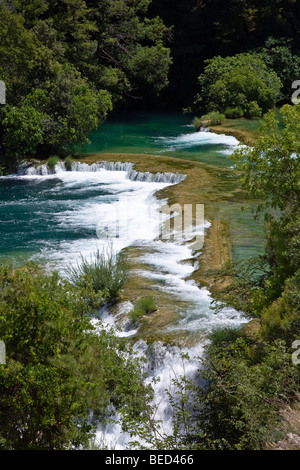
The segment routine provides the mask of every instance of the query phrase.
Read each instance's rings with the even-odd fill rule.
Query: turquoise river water
[[[193,259],[194,254],[188,244],[156,240],[157,220],[153,215],[153,210],[159,208],[161,202],[155,198],[155,192],[171,184],[177,184],[173,180],[145,181],[141,179],[131,179],[126,166],[93,168],[78,163],[69,171],[59,164],[52,173],[44,166],[39,170],[31,168],[17,174],[0,178],[0,262],[19,267],[31,259],[51,269],[62,269],[79,260],[81,255],[88,256],[98,248],[104,246],[106,242],[99,234],[110,228],[115,221],[116,209],[121,197],[127,201],[126,217],[119,213],[118,220],[119,228],[130,228],[130,236],[115,239],[115,248],[119,250],[134,247],[138,254],[138,275],[145,279],[153,292],[160,292],[162,296],[168,296],[169,302],[177,316],[166,327],[166,334],[176,337],[180,333],[193,338],[186,346],[191,358],[185,369],[185,373],[192,377],[197,369],[207,333],[216,327],[225,326],[237,327],[248,321],[242,313],[228,307],[216,314],[210,309],[211,297],[208,290],[188,280],[198,262],[185,264],[184,260]],[[132,153],[160,155],[202,162],[217,169],[230,168],[232,162],[227,158],[239,144],[233,137],[205,132],[195,132],[187,115],[138,113],[120,115],[111,119],[99,128],[91,137],[91,144],[78,150],[83,153]],[[118,328],[118,334],[136,339],[135,347],[138,354],[148,357],[149,375],[162,378],[156,386],[156,400],[159,405],[158,418],[162,419],[166,433],[171,432],[172,412],[165,395],[165,389],[170,386],[173,374],[181,374],[183,365],[180,356],[182,345],[165,345],[159,341],[149,346],[126,321],[126,313],[133,307],[129,301],[120,306],[121,323],[106,310],[102,312],[105,326]],[[230,224],[235,256],[241,257],[259,253],[263,245],[260,225],[254,221],[251,214],[242,212],[238,202],[225,199],[218,209]],[[104,439],[108,446],[124,449],[129,437],[122,433],[119,425],[104,429],[99,424],[99,441]]]

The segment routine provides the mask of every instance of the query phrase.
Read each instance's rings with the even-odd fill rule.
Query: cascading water
[[[129,162],[113,162],[104,161],[87,165],[89,164],[78,162],[72,162],[70,171],[85,172],[97,172],[102,170],[113,171],[125,171],[129,180],[136,181],[166,183],[176,184],[183,180],[185,176],[181,174],[169,172],[163,173],[138,172],[133,169],[133,164]],[[68,171],[64,162],[58,162],[52,170],[47,163],[38,166],[22,164],[20,166],[17,174],[30,176],[39,175],[41,176],[46,175],[52,175]]]
[[[55,216],[60,228],[72,226],[92,227],[98,234],[99,225],[110,227],[113,221],[112,214],[119,198],[124,195],[129,200],[126,217],[119,216],[118,224],[122,227],[129,223],[134,228],[131,238],[113,240],[115,249],[120,250],[130,245],[140,247],[141,253],[137,258],[138,267],[136,274],[150,282],[153,289],[167,295],[170,299],[170,307],[176,314],[174,319],[165,325],[163,332],[176,340],[177,336],[189,338],[193,336],[192,341],[188,340],[185,346],[169,346],[158,340],[149,346],[145,340],[139,337],[139,328],[129,325],[127,313],[133,308],[130,303],[120,305],[119,314],[112,316],[108,310],[103,310],[101,326],[117,328],[116,332],[121,336],[128,336],[135,341],[135,350],[138,356],[148,358],[146,367],[150,378],[161,378],[154,386],[157,411],[156,418],[163,423],[162,433],[169,434],[172,429],[172,410],[165,390],[173,387],[172,380],[184,374],[189,378],[193,378],[199,366],[198,358],[202,353],[208,331],[219,325],[237,326],[245,321],[241,314],[232,309],[224,309],[216,316],[210,309],[211,298],[206,288],[200,288],[194,283],[188,280],[196,267],[196,258],[194,263],[185,263],[187,259],[193,259],[195,253],[186,241],[163,241],[157,238],[157,219],[152,217],[147,208],[157,211],[165,201],[158,201],[154,195],[155,191],[183,180],[184,175],[173,173],[146,173],[136,172],[131,163],[111,162],[104,161],[89,165],[74,161],[69,172],[63,163],[58,163],[52,171],[47,164],[36,166],[21,166],[16,177],[22,181],[31,181],[31,186],[48,180],[52,185],[48,197],[66,194],[67,202]],[[77,261],[79,254],[86,255],[105,243],[105,240],[84,237],[68,241],[64,240],[56,246],[44,249],[42,258],[46,259],[54,267],[63,267]],[[121,431],[120,423],[104,429],[100,426],[98,433],[99,440],[110,448],[125,449],[130,438]],[[80,193],[84,192],[86,200],[83,205],[78,204]],[[181,352],[189,353],[190,361],[182,361]],[[103,189],[109,191],[107,195],[99,196],[95,195]],[[75,203],[68,197],[76,195]],[[91,190],[96,191],[87,197]],[[38,256],[33,259],[41,260]]]
[[[61,269],[80,260],[80,255],[87,256],[106,243],[99,236],[103,229],[109,228],[115,220],[116,207],[120,198],[125,197],[128,203],[126,218],[119,214],[118,222],[122,230],[129,223],[132,228],[129,237],[114,239],[114,248],[120,250],[130,247],[136,248],[136,275],[145,280],[150,290],[160,293],[164,301],[168,297],[168,307],[175,314],[162,326],[157,326],[157,332],[173,339],[176,346],[157,340],[149,344],[140,335],[139,327],[132,325],[128,319],[128,314],[133,306],[129,301],[119,305],[119,310],[112,315],[106,308],[101,313],[102,321],[100,327],[114,328],[117,334],[135,342],[135,351],[139,356],[147,358],[146,368],[150,378],[161,378],[154,386],[158,420],[162,420],[164,433],[169,434],[172,430],[172,410],[165,390],[172,386],[172,379],[184,375],[193,379],[199,366],[198,357],[202,355],[208,332],[221,325],[236,327],[247,321],[240,312],[227,308],[216,314],[210,308],[211,298],[207,289],[198,287],[190,278],[197,265],[196,254],[187,242],[163,241],[157,238],[157,220],[152,214],[166,202],[155,198],[155,192],[169,185],[178,183],[185,178],[183,174],[138,172],[131,163],[101,161],[90,165],[74,161],[69,172],[62,161],[51,170],[47,164],[37,166],[22,164],[17,174],[2,180],[13,187],[13,196],[4,196],[3,217],[3,245],[8,252],[16,254],[15,249],[11,248],[10,241],[15,238],[18,248],[32,259],[52,268]],[[231,152],[237,142],[234,138],[206,133],[189,133],[152,139],[158,151],[178,151],[200,147],[217,145],[216,154],[219,162],[224,151]],[[110,429],[99,426],[98,437],[108,448],[125,449],[130,439],[121,429],[120,424],[114,424]],[[183,361],[181,357],[182,352],[189,354],[191,360]],[[16,233],[6,231],[10,220]]]

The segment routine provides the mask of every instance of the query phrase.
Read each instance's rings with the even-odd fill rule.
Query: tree
[[[291,90],[292,84],[300,75],[300,59],[299,54],[294,52],[293,42],[291,38],[285,38],[277,39],[269,38],[263,47],[257,51],[261,53],[264,60],[268,67],[275,71],[281,80],[283,85],[281,92],[281,99],[286,102],[291,100]]]
[[[111,108],[111,98],[108,92],[104,90],[96,90],[92,83],[82,77],[79,71],[70,63],[62,64],[57,61],[53,50],[49,49],[38,40],[33,31],[25,29],[21,14],[17,15],[1,4],[0,8],[1,28],[0,26],[1,52],[0,76],[6,82],[7,96],[7,104],[1,107],[1,134],[0,138],[1,152],[1,162],[9,171],[13,170],[22,158],[35,157],[42,149],[45,154],[54,152],[59,153],[70,147],[86,142],[88,136],[106,117],[107,113]]]
[[[264,46],[267,39],[277,40],[288,38],[292,40],[293,49],[291,49],[293,56],[299,55],[299,41],[300,7],[299,2],[292,0],[271,0],[265,1],[255,0],[179,0],[175,2],[171,0],[153,0],[150,9],[151,15],[159,15],[167,26],[172,26],[173,39],[170,44],[173,63],[170,70],[169,85],[162,95],[169,108],[182,109],[192,105],[198,89],[197,77],[203,72],[203,62],[218,55],[225,57],[248,51],[253,51]],[[293,68],[293,64],[285,62],[289,69]],[[280,70],[274,69],[279,74]]]
[[[151,93],[157,94],[168,85],[168,71],[171,63],[170,50],[165,45],[170,31],[159,17],[151,18],[146,17],[151,0],[127,1],[121,0],[93,1],[96,23],[102,27],[93,35],[98,44],[96,56],[99,69],[98,77],[94,77],[95,82],[101,86],[105,85],[117,100],[126,97],[140,98]],[[115,94],[116,86],[120,91]]]
[[[0,336],[6,347],[6,363],[1,365],[0,372],[0,445],[2,449],[42,449],[55,450],[87,447],[89,439],[93,437],[97,424],[110,415],[108,405],[113,405],[117,411],[124,407],[131,416],[138,415],[150,391],[144,386],[140,363],[125,342],[103,328],[98,331],[92,326],[91,319],[104,296],[100,291],[96,293],[86,281],[84,287],[74,286],[63,280],[55,273],[48,275],[41,274],[33,267],[13,272],[10,268],[0,267]]]
[[[128,2],[111,0],[87,2],[83,0],[65,0],[61,2],[46,0],[41,2],[17,0],[0,3],[0,78],[5,82],[7,91],[7,105],[2,106],[0,128],[1,163],[8,172],[14,169],[22,158],[37,157],[41,154],[46,157],[54,153],[63,154],[86,142],[90,133],[102,123],[117,101],[134,97],[140,99],[158,94],[168,84],[168,72],[171,61],[170,50],[165,46],[168,30],[159,17],[147,18],[147,11],[150,0]],[[32,136],[25,135],[26,131],[32,132]]]
[[[15,170],[15,163],[19,161],[23,157],[29,156],[35,153],[38,146],[42,144],[44,140],[44,125],[45,115],[34,107],[24,103],[19,107],[7,105],[0,109],[1,130],[0,147],[2,151],[0,158],[0,164],[13,171]]]
[[[232,157],[236,165],[236,171],[241,175],[241,183],[250,195],[262,201],[259,207],[260,211],[267,208],[283,211],[292,210],[298,210],[300,201],[300,163],[299,159],[300,147],[299,137],[300,125],[300,106],[286,105],[280,109],[280,116],[276,115],[276,111],[271,111],[266,114],[261,124],[258,140],[253,148],[248,147],[244,148],[240,146],[234,153]]]
[[[299,136],[300,126],[299,116],[300,106],[284,105],[281,109],[280,121],[274,111],[270,111],[264,116],[259,133],[259,137],[254,147],[241,147],[235,151],[232,157],[235,163],[235,172],[240,175],[241,186],[247,191],[249,196],[258,200],[256,215],[263,214],[265,223],[266,245],[264,259],[268,267],[263,285],[257,285],[252,296],[253,312],[259,316],[263,316],[265,309],[276,307],[275,303],[286,290],[286,286],[290,279],[296,276],[300,268],[300,235],[299,231],[300,209],[300,162],[299,157],[300,151]],[[296,314],[296,306],[294,305],[293,309]],[[282,318],[285,314],[281,309]]]
[[[258,112],[258,110],[265,112],[276,104],[282,84],[276,73],[268,68],[263,60],[258,54],[246,53],[236,55],[224,58],[217,56],[207,61],[204,73],[199,76],[200,91],[197,96],[195,102],[196,107],[204,112],[215,111],[226,112],[227,109],[237,108],[241,108],[245,114],[251,117],[252,111]]]
[[[221,270],[216,277],[225,276],[228,281],[228,285],[215,294],[216,298],[228,305],[232,305],[249,315],[259,318],[260,327],[257,334],[267,345],[277,340],[284,340],[291,344],[294,339],[299,337],[299,327],[300,299],[298,294],[300,287],[300,199],[299,122],[300,106],[284,105],[280,111],[280,115],[274,111],[269,111],[262,121],[257,142],[253,147],[240,146],[230,158],[235,162],[234,174],[239,175],[242,188],[246,190],[249,198],[257,200],[255,217],[261,217],[265,230],[265,254],[253,259],[232,262]]]
[[[289,402],[298,388],[299,375],[291,360],[291,353],[289,347],[284,341],[277,339],[271,344],[264,344],[263,348],[243,332],[230,329],[215,330],[211,335],[210,342],[206,347],[206,356],[202,359],[200,376],[205,384],[198,389],[198,402],[194,412],[197,417],[199,433],[203,432],[203,438],[199,442],[205,443],[208,450],[261,450],[265,448],[266,441],[273,438],[276,427],[280,428],[280,408]]]
[[[48,101],[45,105],[44,109],[48,116],[48,128],[45,133],[45,143],[52,147],[52,152],[63,150],[87,142],[89,134],[102,122],[106,119],[107,113],[112,109],[111,96],[106,90],[96,90],[94,86],[85,79],[81,77],[81,75],[70,63],[65,66],[60,68],[55,81],[52,84],[51,89],[47,90],[48,96]]]

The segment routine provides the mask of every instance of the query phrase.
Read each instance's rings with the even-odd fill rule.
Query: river
[[[143,178],[142,174],[133,174],[134,168],[129,164],[121,164],[93,166],[74,161],[72,171],[66,171],[63,165],[57,165],[55,172],[49,171],[45,165],[38,170],[34,168],[23,170],[19,174],[0,178],[0,229],[1,237],[0,262],[19,266],[30,260],[40,263],[47,269],[57,269],[63,273],[65,268],[77,262],[82,254],[85,258],[108,243],[103,233],[111,234],[117,219],[118,231],[127,235],[114,237],[114,249],[125,250],[134,262],[134,277],[140,279],[138,285],[141,294],[151,294],[158,305],[158,311],[142,333],[128,322],[127,314],[133,306],[131,299],[123,300],[113,315],[107,310],[102,311],[102,319],[106,327],[115,327],[118,335],[130,337],[134,342],[137,353],[148,358],[147,369],[151,377],[160,378],[160,382],[155,386],[156,400],[159,404],[157,418],[163,420],[164,432],[170,433],[172,425],[172,410],[166,398],[165,389],[170,387],[172,379],[184,373],[190,378],[196,374],[208,333],[215,328],[222,326],[238,327],[248,321],[242,313],[230,308],[224,308],[216,315],[210,307],[212,298],[207,288],[198,286],[191,278],[197,262],[193,248],[186,242],[170,240],[166,242],[157,237],[160,222],[154,215],[165,201],[156,198],[156,192],[176,183],[183,177],[171,172],[165,177]],[[156,155],[200,162],[219,171],[230,168],[232,164],[227,158],[239,144],[233,137],[205,132],[195,132],[187,116],[176,114],[168,115],[141,113],[133,115],[123,115],[109,121],[91,136],[91,145],[80,149],[83,154],[97,154],[105,160],[105,153],[128,154]],[[230,221],[234,256],[239,257],[259,253],[263,245],[259,225],[252,221],[252,216],[241,212],[241,202],[226,198],[217,204],[222,215]],[[125,449],[129,437],[122,433],[119,425],[115,425],[110,429],[99,427],[98,439],[110,448]],[[203,225],[196,230],[205,232],[210,224],[205,220]],[[181,352],[187,352],[191,360],[182,362]],[[126,211],[120,211],[120,200],[126,205]],[[158,169],[153,168],[154,175]]]

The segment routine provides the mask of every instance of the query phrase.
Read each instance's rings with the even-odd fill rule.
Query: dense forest
[[[7,88],[7,104],[1,107],[1,167],[11,170],[23,157],[65,155],[75,146],[86,141],[90,133],[111,111],[123,107],[188,108],[198,113],[207,111],[208,100],[215,102],[223,99],[222,92],[228,76],[221,85],[215,83],[215,90],[208,90],[218,78],[215,73],[220,64],[207,62],[214,59],[248,53],[253,57],[252,74],[259,69],[262,83],[254,81],[246,99],[252,114],[270,107],[280,100],[285,101],[290,98],[291,84],[299,74],[299,4],[295,1],[244,2],[233,0],[224,2],[191,0],[187,2],[155,1],[86,1],[82,0],[42,1],[2,0],[0,5],[1,25],[1,54],[0,75]],[[246,55],[243,64],[236,62],[235,80],[229,84],[234,90],[244,86],[241,77],[248,73],[248,60]],[[225,107],[234,108],[243,104],[243,97],[236,103],[227,102]],[[250,96],[258,89],[262,91],[258,101]]]
[[[116,301],[127,272],[120,258],[114,268],[102,261],[101,271],[96,267],[78,272],[66,282],[57,275],[46,276],[33,266],[16,272],[6,267],[0,267],[0,336],[10,352],[10,360],[0,368],[0,449],[58,449],[88,447],[97,422],[107,417],[111,404],[123,415],[125,430],[157,449],[180,449],[231,450],[268,448],[277,438],[290,432],[299,434],[300,372],[291,359],[293,342],[300,338],[300,168],[299,164],[300,106],[291,103],[293,81],[300,80],[300,3],[295,0],[94,0],[0,0],[0,79],[6,84],[6,104],[0,106],[0,173],[14,172],[23,159],[67,158],[75,147],[88,141],[89,135],[114,112],[139,108],[184,111],[204,119],[263,118],[256,144],[252,147],[241,147],[231,156],[235,174],[249,197],[259,201],[258,212],[265,229],[266,249],[263,256],[227,264],[213,276],[227,280],[226,287],[214,293],[217,302],[235,307],[255,319],[247,330],[221,330],[212,335],[201,369],[206,385],[200,389],[183,378],[177,382],[181,391],[180,404],[173,402],[175,419],[173,436],[158,437],[155,433],[155,411],[151,407],[152,390],[144,383],[139,362],[132,357],[129,345],[104,331],[100,337],[84,333],[91,328],[90,317],[103,303]],[[105,272],[106,285],[94,283]]]
[[[140,99],[146,91],[156,93],[166,86],[169,65],[171,61],[169,49],[164,46],[168,31],[159,17],[149,19],[146,15],[148,1],[119,2],[111,1],[87,2],[86,1],[65,1],[1,2],[1,76],[7,87],[7,105],[1,108],[1,137],[2,159],[8,165],[14,165],[21,157],[66,152],[70,147],[84,142],[89,134],[118,102],[128,97]]]
[[[278,0],[264,1],[249,0],[245,1],[237,0],[190,0],[186,1],[154,0],[150,7],[150,11],[161,16],[167,26],[172,27],[173,37],[170,45],[173,59],[169,75],[170,84],[164,95],[170,104],[175,102],[177,106],[186,107],[193,103],[195,94],[199,91],[198,78],[205,68],[205,61],[217,56],[226,57],[245,52],[263,51],[268,65],[274,65],[277,73],[279,73],[285,85],[285,92],[289,89],[294,78],[293,74],[295,65],[291,55],[298,55],[300,46],[299,39],[299,29],[300,7],[297,1],[290,0],[282,1]],[[288,47],[289,51],[281,48]]]

